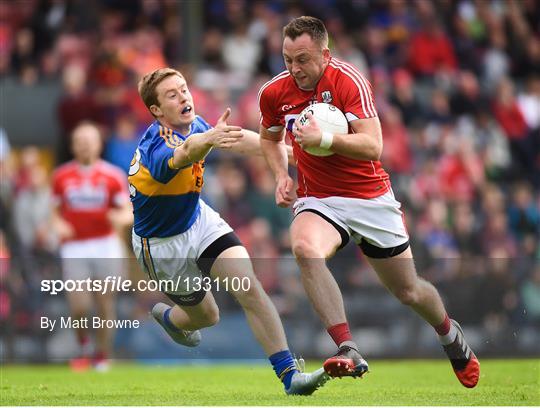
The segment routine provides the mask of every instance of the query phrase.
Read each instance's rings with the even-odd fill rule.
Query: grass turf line
[[[90,371],[83,373],[72,373],[66,365],[36,366],[15,365],[0,367],[0,405],[278,405],[498,405],[540,405],[540,359],[519,360],[481,360],[482,373],[479,384],[475,389],[466,389],[459,384],[447,361],[404,360],[400,361],[373,361],[370,367],[371,371],[362,380],[347,378],[333,380],[313,395],[306,397],[297,396],[289,397],[283,393],[282,387],[269,366],[257,365],[152,366],[132,364],[115,365],[107,374]],[[308,364],[310,371],[318,367],[313,364]]]

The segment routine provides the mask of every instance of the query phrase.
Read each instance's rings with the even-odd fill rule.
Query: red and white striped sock
[[[446,345],[451,344],[455,340],[457,335],[457,331],[456,326],[452,325],[448,315],[445,315],[445,318],[443,322],[437,326],[433,326],[439,337],[441,344]]]

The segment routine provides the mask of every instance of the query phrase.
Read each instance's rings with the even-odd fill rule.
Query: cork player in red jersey
[[[402,303],[409,306],[434,328],[459,380],[465,387],[472,388],[477,384],[480,370],[478,360],[466,342],[459,324],[449,318],[439,294],[434,286],[417,275],[400,204],[394,197],[389,177],[379,161],[383,145],[381,128],[369,81],[352,65],[332,57],[328,45],[328,35],[324,24],[317,18],[303,16],[293,20],[284,28],[283,55],[287,69],[265,84],[259,92],[261,148],[276,180],[276,203],[284,208],[293,204],[295,218],[291,226],[292,249],[300,268],[303,285],[312,304],[339,350],[326,361],[323,368],[333,377],[351,376],[360,377],[369,369],[351,335],[340,290],[325,262],[352,238],[360,247],[382,282]],[[332,103],[344,113],[349,123],[349,134],[334,134],[322,132],[313,117],[303,126],[295,120],[307,105],[319,102]],[[295,200],[293,189],[294,181],[289,177],[284,139],[285,134],[291,138],[298,171],[298,187]],[[326,147],[334,154],[324,157],[314,156],[305,151],[306,147]]]
[[[60,251],[64,280],[103,280],[122,276],[125,272],[123,261],[125,254],[124,247],[117,233],[132,223],[133,219],[127,186],[122,170],[100,159],[102,144],[101,136],[97,126],[90,122],[82,122],[72,132],[74,159],[55,170],[52,181],[52,191],[54,206],[52,217],[52,224],[61,240]],[[82,324],[75,328],[79,347],[78,357],[71,360],[71,368],[77,371],[86,370],[92,362],[97,371],[107,371],[114,337],[114,330],[108,327],[96,328],[96,341],[94,357],[90,359],[91,349],[89,328]],[[89,291],[72,291],[66,293],[72,319],[84,322],[95,304],[99,318],[112,321],[116,316],[115,307],[115,292],[93,293]]]

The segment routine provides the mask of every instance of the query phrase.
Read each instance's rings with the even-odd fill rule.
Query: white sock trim
[[[344,346],[347,346],[352,348],[358,351],[358,347],[356,343],[352,341],[345,341],[340,344],[339,344],[338,348],[340,348]]]
[[[453,324],[452,325],[451,323],[449,332],[445,335],[443,336],[439,336],[439,339],[442,345],[448,345],[454,342],[458,334],[457,329]]]

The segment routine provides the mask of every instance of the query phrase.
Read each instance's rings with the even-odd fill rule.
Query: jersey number
[[[131,161],[129,170],[128,175],[130,176],[134,176],[140,169],[140,163],[141,155],[139,149],[137,148],[133,157]],[[130,182],[129,187],[130,196],[133,197],[136,195],[136,189]]]

